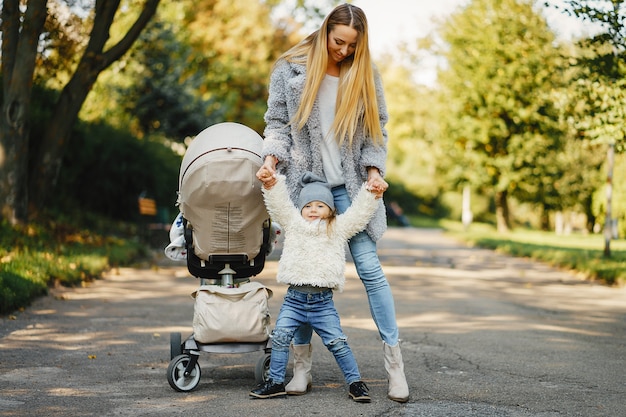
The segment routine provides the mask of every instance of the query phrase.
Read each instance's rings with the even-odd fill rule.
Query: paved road
[[[342,322],[374,400],[369,404],[356,404],[349,399],[340,374],[331,354],[314,338],[314,389],[306,396],[267,400],[250,400],[247,393],[254,385],[254,368],[261,354],[224,355],[206,354],[201,355],[202,378],[197,388],[189,393],[176,392],[167,384],[166,371],[169,361],[169,332],[190,333],[193,305],[190,294],[199,284],[182,265],[118,270],[84,288],[56,290],[13,318],[0,317],[0,416],[227,416],[437,416],[484,417],[626,416],[626,288],[615,289],[589,283],[573,275],[524,260],[502,256],[486,250],[471,249],[443,237],[439,230],[389,229],[378,248],[394,292],[411,399],[406,405],[387,400],[381,343],[371,319],[362,285],[349,263],[346,291],[335,296]],[[274,282],[276,262],[272,259],[257,279],[273,289],[272,310],[275,318],[285,289]]]

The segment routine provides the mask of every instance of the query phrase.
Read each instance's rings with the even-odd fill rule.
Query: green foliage
[[[565,0],[566,5],[562,10],[594,25],[594,34],[589,38],[583,38],[579,43],[584,53],[577,57],[577,65],[581,70],[576,85],[576,93],[574,99],[579,101],[584,107],[583,117],[578,120],[577,127],[588,141],[605,144],[614,143],[617,152],[626,152],[626,129],[623,124],[626,117],[626,96],[624,92],[626,85],[626,15],[625,11],[626,3],[622,0],[607,0],[591,1]]]
[[[263,116],[266,109],[267,90],[270,68],[277,56],[291,45],[287,29],[273,26],[270,14],[276,2],[237,0],[185,0],[174,2],[162,2],[157,15],[140,39],[126,55],[101,74],[81,114],[84,121],[104,120],[116,127],[130,130],[138,137],[155,132],[173,141],[181,142],[216,122],[231,121],[242,123],[261,133],[264,127]],[[124,34],[125,26],[116,31]],[[298,7],[310,8],[309,4]]]
[[[577,81],[575,99],[580,100],[580,105],[584,110],[584,114],[577,120],[576,127],[584,134],[584,138],[593,144],[607,144],[614,143],[618,152],[626,151],[626,115],[626,78],[615,80],[603,80],[595,81],[583,78]]]
[[[193,63],[203,74],[203,93],[214,101],[209,112],[220,111],[226,121],[235,121],[245,124],[258,132],[262,132],[264,127],[263,116],[266,109],[267,85],[272,64],[275,60],[287,47],[285,35],[272,26],[271,8],[263,2],[243,0],[186,0],[184,24],[188,29],[190,42],[196,54],[197,60]]]
[[[594,79],[601,78],[607,78],[613,80],[623,78],[626,73],[626,2],[622,0],[566,0],[567,7],[561,7],[567,14],[575,16],[585,21],[593,23],[598,30],[592,37],[583,39],[581,43],[586,47],[595,50],[594,54],[581,60],[582,64],[590,69]]]
[[[449,213],[448,209],[440,202],[438,195],[433,198],[429,198],[429,196],[417,195],[412,191],[407,189],[403,182],[389,181],[389,187],[385,193],[384,197],[385,203],[396,202],[402,209],[406,215],[429,216],[433,218],[441,218],[446,217]]]
[[[133,239],[125,239],[108,237],[94,228],[82,229],[74,216],[73,223],[67,223],[49,220],[23,227],[12,227],[6,222],[0,223],[0,314],[5,314],[22,307],[29,305],[32,300],[47,293],[49,287],[54,285],[73,286],[99,278],[112,265],[124,265],[146,256],[145,248]],[[111,233],[110,222],[107,222],[107,232]]]
[[[176,38],[172,23],[157,21],[147,27],[133,49],[132,56],[139,72],[133,76],[138,81],[121,90],[119,95],[127,98],[123,102],[123,108],[130,114],[135,116],[142,134],[147,135],[157,133],[182,142],[185,138],[194,136],[206,127],[224,120],[224,109],[208,110],[214,106],[214,98],[204,99],[199,93],[202,89],[203,73],[199,71],[190,71],[189,67],[183,63],[193,63],[195,58],[190,46]]]
[[[93,19],[89,17],[84,17],[84,13],[80,15],[73,13],[66,1],[48,1],[47,6],[47,16],[43,32],[41,35],[39,61],[36,67],[34,75],[35,84],[44,85],[48,88],[60,91],[69,80],[89,39],[89,32],[93,24]]]
[[[63,164],[61,176],[53,204],[59,207],[72,205],[119,220],[138,220],[138,197],[142,194],[155,199],[158,206],[173,207],[175,203],[181,157],[165,144],[153,138],[139,140],[128,132],[114,128],[103,123],[81,124],[75,131]]]
[[[5,314],[25,306],[29,305],[31,301],[37,297],[47,294],[47,287],[42,281],[34,281],[10,270],[2,264],[0,264],[0,314]]]
[[[582,273],[589,279],[597,280],[610,285],[626,285],[626,240],[613,241],[611,258],[605,258],[603,254],[603,239],[601,235],[576,235],[560,236],[553,233],[527,230],[516,230],[505,235],[499,234],[491,227],[479,224],[472,224],[468,231],[464,231],[459,223],[446,222],[445,227],[452,234],[471,244],[519,257],[526,257],[547,263],[553,266],[576,271]]]

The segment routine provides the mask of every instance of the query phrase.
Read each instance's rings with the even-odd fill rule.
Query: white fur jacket
[[[328,232],[326,221],[317,221],[309,222],[302,217],[297,207],[290,201],[284,175],[279,175],[277,183],[270,189],[263,188],[265,203],[271,218],[280,224],[284,233],[284,241],[277,274],[277,282],[294,285],[307,285],[331,288],[342,292],[345,282],[345,246],[348,239],[363,230],[378,207],[378,201],[372,193],[366,190],[364,183],[351,206],[342,214],[337,216]]]
[[[306,66],[280,61],[272,73],[269,88],[268,108],[264,117],[266,125],[262,155],[263,160],[268,155],[274,155],[279,161],[277,168],[280,173],[285,175],[291,199],[295,202],[300,191],[300,180],[305,171],[310,171],[324,179],[320,144],[324,141],[320,121],[319,103],[316,101],[305,127],[301,130],[288,124],[298,109],[306,77]],[[388,119],[382,83],[379,75],[375,71],[375,78],[378,108],[385,146],[376,146],[370,138],[365,136],[362,124],[359,124],[351,147],[346,140],[340,148],[341,162],[346,189],[351,200],[355,198],[362,185],[367,179],[367,167],[376,167],[385,176],[387,149],[386,150],[387,134],[385,126]],[[374,241],[380,239],[387,228],[387,222],[383,200],[379,198],[377,211],[366,228],[367,232]]]

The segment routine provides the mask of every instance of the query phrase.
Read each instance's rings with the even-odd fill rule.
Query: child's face
[[[302,209],[301,214],[303,218],[310,222],[315,220],[328,218],[331,214],[331,210],[329,206],[322,202],[318,201],[312,201],[305,205]]]

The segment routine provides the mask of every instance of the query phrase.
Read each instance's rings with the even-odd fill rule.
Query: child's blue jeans
[[[343,374],[347,385],[360,380],[361,378],[356,361],[340,325],[340,319],[333,302],[333,291],[328,289],[315,293],[305,293],[290,287],[287,291],[272,333],[272,349],[269,376],[276,383],[284,383],[289,354],[289,348],[295,332],[302,324],[308,324],[321,338],[324,344],[334,356]]]

